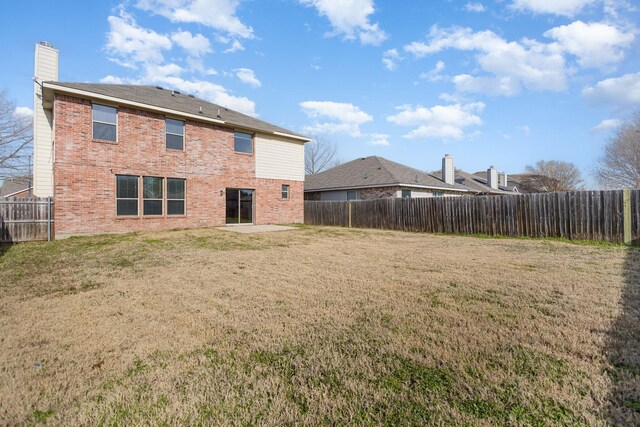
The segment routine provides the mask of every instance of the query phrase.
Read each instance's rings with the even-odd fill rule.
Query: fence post
[[[623,204],[624,224],[623,228],[624,236],[624,244],[630,245],[632,241],[631,218],[631,193],[630,189],[623,189]]]
[[[47,233],[48,241],[51,241],[51,202],[52,198],[48,196],[47,201],[48,214],[47,221]]]
[[[349,201],[348,206],[348,227],[351,228],[352,226],[352,203],[353,202]]]

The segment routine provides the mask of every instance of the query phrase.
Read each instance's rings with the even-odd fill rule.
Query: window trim
[[[155,218],[166,217],[164,208],[166,191],[165,190],[165,185],[166,181],[165,177],[161,176],[146,175],[142,175],[140,178],[142,179],[142,185],[141,189],[142,193],[142,207],[141,216],[148,218]],[[144,198],[144,178],[157,178],[162,180],[161,188],[163,193],[161,199],[149,198]],[[156,201],[160,200],[161,204],[162,214],[144,214],[144,202],[147,200]]]
[[[356,190],[347,190],[346,193],[346,199],[347,201],[358,200],[358,191]],[[355,197],[351,199],[349,197],[349,193],[355,193]]]
[[[136,175],[122,174],[115,174],[115,206],[114,206],[116,218],[121,219],[136,219],[140,218],[141,213],[140,206],[140,189],[141,191],[140,183],[140,176]],[[118,187],[118,177],[120,176],[133,177],[137,178],[138,184],[138,193],[136,199],[130,198],[119,198],[117,193]],[[118,215],[118,200],[137,200],[137,215]]]
[[[185,151],[186,141],[186,120],[179,119],[171,117],[165,116],[165,150],[173,152]],[[171,148],[167,147],[167,137],[166,139],[167,134],[171,135],[182,136],[182,149]],[[168,119],[182,122],[182,129],[183,133],[182,135],[173,133],[168,131],[167,122]]]
[[[255,133],[252,133],[236,129],[233,129],[234,135],[234,145],[233,150],[235,154],[239,154],[253,156],[255,152]],[[241,133],[247,135],[251,135],[251,151],[250,153],[246,152],[238,151],[235,149],[235,137],[236,133]]]
[[[282,184],[281,187],[281,200],[290,200],[290,185],[288,184]],[[285,186],[286,188],[286,197],[282,197],[285,193]]]
[[[185,217],[187,216],[187,179],[185,178],[169,177],[165,177],[165,198],[164,198],[166,217],[174,218]],[[168,179],[182,180],[184,187],[184,199],[168,199]],[[184,209],[182,214],[169,214],[168,209],[168,202],[171,201],[182,201],[184,204]]]
[[[115,144],[119,142],[119,107],[114,105],[96,103],[92,102],[91,106],[92,108],[91,112],[92,114],[91,118],[92,136],[92,141],[97,141],[110,143]],[[95,138],[94,134],[93,123],[95,122],[99,123],[113,126],[114,124],[93,119],[93,109],[94,105],[97,105],[116,109],[116,116],[115,125],[116,129],[115,136],[115,141],[108,140],[104,139]]]

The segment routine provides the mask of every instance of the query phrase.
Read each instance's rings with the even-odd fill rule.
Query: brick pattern
[[[165,115],[120,106],[118,113],[118,135],[116,143],[92,140],[92,109],[90,100],[56,94],[54,105],[54,183],[56,230],[57,236],[177,228],[219,226],[225,223],[225,188],[254,188],[254,220],[256,224],[291,223],[303,221],[303,182],[255,178],[255,155],[235,153],[233,147],[233,129],[226,128],[190,120],[185,121],[185,151],[169,150],[165,148]],[[186,215],[182,217],[116,217],[116,174],[186,178]],[[281,200],[281,184],[290,184],[290,196],[288,200]]]

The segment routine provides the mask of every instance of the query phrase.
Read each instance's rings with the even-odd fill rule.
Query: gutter
[[[267,131],[258,129],[248,128],[245,126],[238,125],[222,120],[171,109],[110,96],[88,91],[56,85],[55,83],[47,82],[42,82],[43,89],[50,89],[56,91],[77,95],[92,99],[102,100],[117,104],[131,106],[150,111],[167,113],[174,116],[189,118],[202,122],[217,124],[232,127],[245,128],[263,134],[270,134],[298,140],[305,142],[310,142],[310,138],[304,137],[276,131]]]

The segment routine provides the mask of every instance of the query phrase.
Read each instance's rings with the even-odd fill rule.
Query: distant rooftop
[[[463,186],[446,184],[440,179],[428,173],[376,156],[361,158],[342,164],[323,172],[306,176],[305,183],[305,191],[337,190],[342,189],[359,188],[402,185],[409,186],[424,187],[436,189],[446,189],[456,191],[467,191]]]

